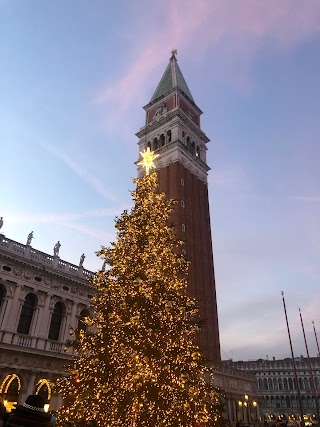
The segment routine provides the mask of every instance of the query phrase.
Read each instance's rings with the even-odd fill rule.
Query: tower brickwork
[[[198,339],[198,343],[204,356],[209,363],[220,363],[220,346],[213,257],[210,220],[207,175],[209,168],[206,163],[206,145],[209,141],[200,127],[200,117],[202,112],[195,103],[177,62],[176,56],[172,55],[168,66],[149,104],[144,107],[146,112],[146,119],[145,126],[136,134],[139,138],[139,151],[149,148],[159,155],[155,161],[159,182],[159,190],[178,202],[172,219],[177,237],[185,242],[183,249],[186,258],[191,261],[188,279],[188,293],[199,301],[199,320],[202,325]],[[143,174],[142,168],[138,168],[138,176]]]

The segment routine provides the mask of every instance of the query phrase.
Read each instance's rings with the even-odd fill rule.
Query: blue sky
[[[138,152],[136,133],[145,121],[143,106],[148,103],[167,65],[172,47],[178,49],[178,61],[195,101],[203,111],[202,128],[211,140],[208,146],[209,186],[222,356],[239,360],[290,356],[280,291],[285,293],[295,355],[306,354],[300,324],[298,306],[302,311],[311,355],[317,355],[311,320],[320,334],[319,302],[320,264],[320,146],[319,142],[320,84],[320,4],[318,0],[226,0],[222,2],[214,0],[112,1],[93,0],[45,1],[0,0],[0,117],[1,189],[0,216],[4,217],[3,233],[11,239],[25,243],[28,233],[34,231],[33,247],[50,254],[57,240],[61,241],[60,257],[77,265],[81,253],[86,253],[85,268],[96,270],[102,265],[95,252],[115,238],[114,217],[130,206]]]

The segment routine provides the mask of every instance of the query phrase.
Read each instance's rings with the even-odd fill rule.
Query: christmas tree
[[[88,330],[76,331],[75,350],[77,355],[68,369],[69,375],[59,380],[57,388],[65,400],[57,419],[57,426],[63,426],[66,421],[73,421],[80,418],[96,420],[99,426],[122,427],[195,426],[204,423],[209,426],[216,424],[220,416],[217,410],[218,396],[210,383],[210,370],[206,367],[198,348],[194,341],[199,327],[194,319],[197,312],[197,302],[186,294],[188,263],[180,253],[182,242],[175,238],[173,226],[169,223],[175,202],[166,198],[165,194],[157,192],[157,173],[148,174],[155,157],[149,150],[143,154],[143,164],[148,172],[143,178],[134,180],[137,189],[132,192],[134,206],[130,212],[126,211],[116,220],[117,240],[108,248],[104,247],[98,255],[102,256],[109,268],[98,272],[93,282],[97,289],[97,293],[92,302],[95,315],[86,319]]]

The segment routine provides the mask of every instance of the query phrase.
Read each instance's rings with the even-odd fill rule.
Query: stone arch
[[[52,393],[52,386],[49,380],[45,379],[40,379],[37,384],[36,387],[35,394],[40,395],[44,398],[46,402],[50,401]]]
[[[278,390],[278,382],[277,378],[273,378],[273,390]]]
[[[313,400],[312,396],[308,395],[306,397],[307,408],[311,408],[315,405],[313,405],[314,399]]]
[[[271,396],[270,401],[270,405],[272,408],[275,407],[275,400],[274,396]]]
[[[185,131],[182,131],[182,140],[183,144],[186,144],[186,136]]]
[[[84,320],[86,316],[87,317],[90,316],[90,313],[88,308],[86,307],[82,309],[79,315],[78,320],[77,330],[80,331],[86,331],[88,325],[87,325]]]
[[[167,138],[167,143],[171,143],[172,139],[172,134],[171,130],[168,130],[166,134]]]
[[[18,398],[21,388],[21,381],[18,375],[14,374],[9,374],[7,375],[6,375],[2,382],[0,386],[0,393],[6,402],[6,409],[11,410],[11,409],[14,405],[14,404],[18,402]]]
[[[286,408],[291,408],[291,401],[289,396],[287,396],[285,397],[286,403]]]
[[[2,302],[3,304],[5,298],[7,294],[7,290],[6,286],[2,283],[0,281],[0,309],[2,305]]]
[[[163,134],[161,134],[159,140],[159,146],[160,148],[164,146],[165,144],[165,135]]]
[[[282,378],[278,378],[278,390],[283,390],[283,383]]]
[[[301,376],[298,380],[300,390],[303,390],[304,388],[303,378],[302,380]]]
[[[192,141],[190,151],[191,149],[192,154],[195,154],[195,143],[196,142]]]
[[[4,284],[0,282],[0,326],[1,324],[5,309],[4,307],[6,306],[7,289],[5,285]]]
[[[156,138],[154,138],[153,142],[152,146],[153,144],[152,150],[155,151],[159,148],[159,146],[158,139]]]
[[[151,151],[151,141],[148,141],[147,145],[147,149],[148,147]]]
[[[50,324],[48,339],[56,341],[58,341],[60,336],[63,318],[64,318],[66,310],[66,308],[62,301],[59,301],[55,303],[52,314]]]
[[[38,303],[38,299],[36,295],[33,293],[28,293],[25,297],[22,307],[21,311],[18,325],[17,330],[17,332],[22,334],[29,335],[30,333],[31,326],[35,311]]]

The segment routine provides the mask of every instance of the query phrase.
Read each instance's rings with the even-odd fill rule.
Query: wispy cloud
[[[74,223],[66,222],[68,223],[63,223],[63,225],[76,231],[94,238],[98,240],[103,244],[107,244],[111,241],[115,240],[115,237],[116,233],[110,233],[100,232],[102,231],[82,224]]]
[[[309,203],[320,203],[320,196],[292,196],[288,198],[291,200],[292,200],[304,202]]]
[[[159,12],[157,7],[149,6],[148,11],[148,23],[144,22],[135,33],[135,39],[139,41],[139,54],[127,52],[127,56],[135,59],[127,66],[127,71],[120,80],[110,82],[96,94],[93,102],[104,106],[107,111],[106,118],[110,126],[116,126],[120,120],[145,91],[151,75],[168,54],[168,46],[176,47],[180,50],[193,51],[195,61],[202,61],[208,51],[214,47],[218,47],[223,43],[224,61],[234,61],[236,57],[241,63],[250,62],[261,49],[267,44],[269,49],[277,50],[282,49],[289,49],[313,36],[320,31],[320,2],[316,0],[311,0],[303,2],[299,0],[264,0],[259,2],[252,0],[237,2],[229,0],[224,1],[200,0],[196,2],[192,0],[162,1],[162,4],[167,12],[159,28]],[[236,78],[238,71],[232,73]],[[152,31],[157,27],[160,31]],[[142,11],[137,10],[137,15]]]
[[[105,208],[107,209],[99,209],[77,213],[68,213],[64,214],[58,213],[43,214],[23,213],[18,214],[7,212],[3,212],[6,219],[6,223],[11,224],[17,224],[40,223],[58,223],[62,224],[87,218],[104,217],[114,217],[122,213],[123,209],[117,208],[111,209]]]
[[[91,174],[81,166],[76,163],[74,159],[72,159],[63,152],[58,150],[54,147],[48,144],[40,143],[41,147],[57,158],[61,160],[67,167],[80,177],[92,187],[95,191],[101,195],[106,199],[114,201],[116,200],[115,196],[108,190],[98,178]]]

